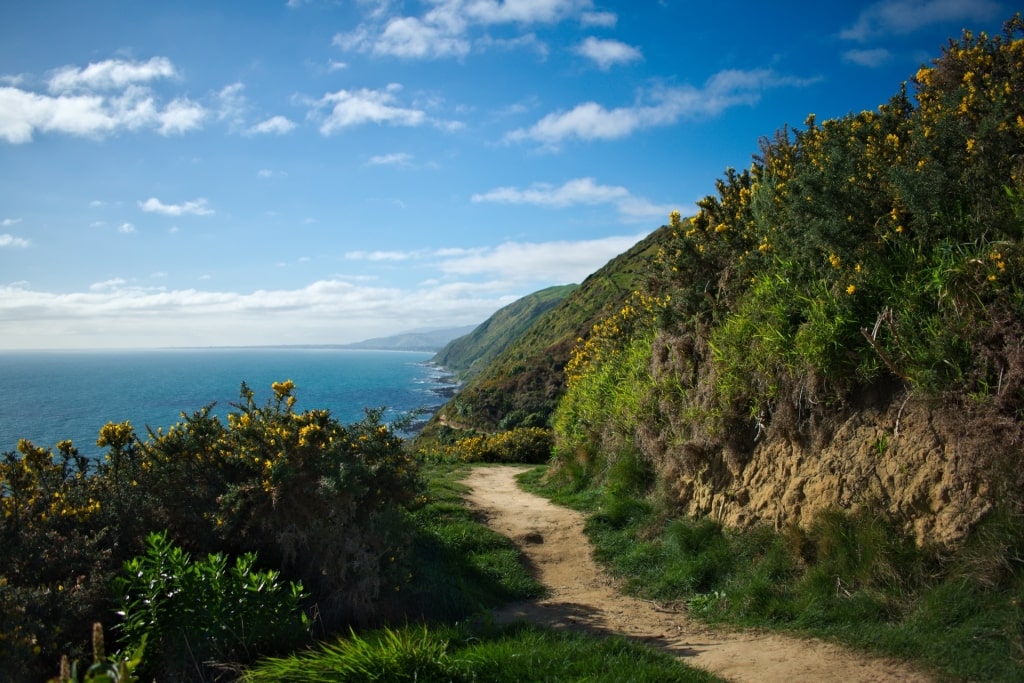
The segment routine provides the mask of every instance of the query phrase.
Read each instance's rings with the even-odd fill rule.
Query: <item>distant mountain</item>
[[[469,325],[461,327],[422,331],[412,331],[390,336],[374,338],[348,344],[340,345],[340,348],[375,350],[391,350],[437,352],[454,339],[461,337],[473,331],[477,326]]]
[[[496,312],[490,318],[467,334],[451,341],[432,360],[454,373],[463,380],[477,374],[521,335],[542,315],[554,307],[577,288],[576,283],[547,288],[521,298]]]

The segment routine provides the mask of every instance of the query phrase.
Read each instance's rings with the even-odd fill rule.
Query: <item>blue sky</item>
[[[883,0],[879,2],[684,2],[673,0],[274,0],[139,2],[34,0],[0,7],[0,348],[101,348],[349,342],[408,330],[476,324],[514,299],[550,285],[579,281],[666,221],[671,209],[688,215],[727,167],[747,168],[760,138],[815,113],[819,120],[877,107],[963,28],[997,33],[1014,8],[991,0]]]

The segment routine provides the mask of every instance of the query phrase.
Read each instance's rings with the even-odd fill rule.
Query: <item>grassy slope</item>
[[[521,334],[462,389],[458,395],[441,409],[438,415],[453,424],[490,431],[519,425],[538,426],[545,423],[564,390],[564,366],[577,339],[588,335],[593,324],[609,312],[620,307],[647,275],[648,265],[666,234],[666,228],[661,228],[601,268]]]
[[[478,373],[533,324],[541,316],[554,307],[578,287],[574,284],[547,288],[526,296],[499,310],[471,332],[448,343],[432,360],[438,364],[457,374],[459,378],[464,380]]]

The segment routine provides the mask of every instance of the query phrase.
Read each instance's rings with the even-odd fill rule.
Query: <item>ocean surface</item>
[[[179,421],[182,412],[190,413],[215,402],[214,413],[223,418],[239,400],[240,383],[247,382],[260,406],[272,396],[271,383],[290,379],[295,382],[296,410],[327,409],[344,424],[361,420],[366,408],[387,408],[383,419],[390,423],[418,409],[435,410],[444,402],[446,372],[427,363],[434,354],[425,352],[377,351],[324,348],[219,348],[205,349],[118,351],[32,351],[0,352],[0,453],[15,450],[19,439],[26,438],[38,445],[53,448],[59,440],[70,439],[83,455],[95,457],[101,454],[95,443],[100,428],[108,422],[130,420],[140,438],[146,436],[146,428],[168,427]]]

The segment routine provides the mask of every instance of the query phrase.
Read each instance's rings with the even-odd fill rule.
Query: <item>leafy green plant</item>
[[[147,642],[151,643],[151,654],[144,659],[146,671],[161,678],[209,680],[209,666],[252,662],[256,655],[282,651],[299,644],[308,632],[308,621],[300,606],[306,596],[300,583],[281,581],[279,572],[256,568],[256,554],[241,555],[232,565],[223,554],[212,554],[203,559],[193,560],[187,552],[169,540],[166,533],[153,533],[147,536],[147,552],[125,563],[123,575],[115,580],[119,614],[123,619],[117,628],[129,649],[137,649]]]

